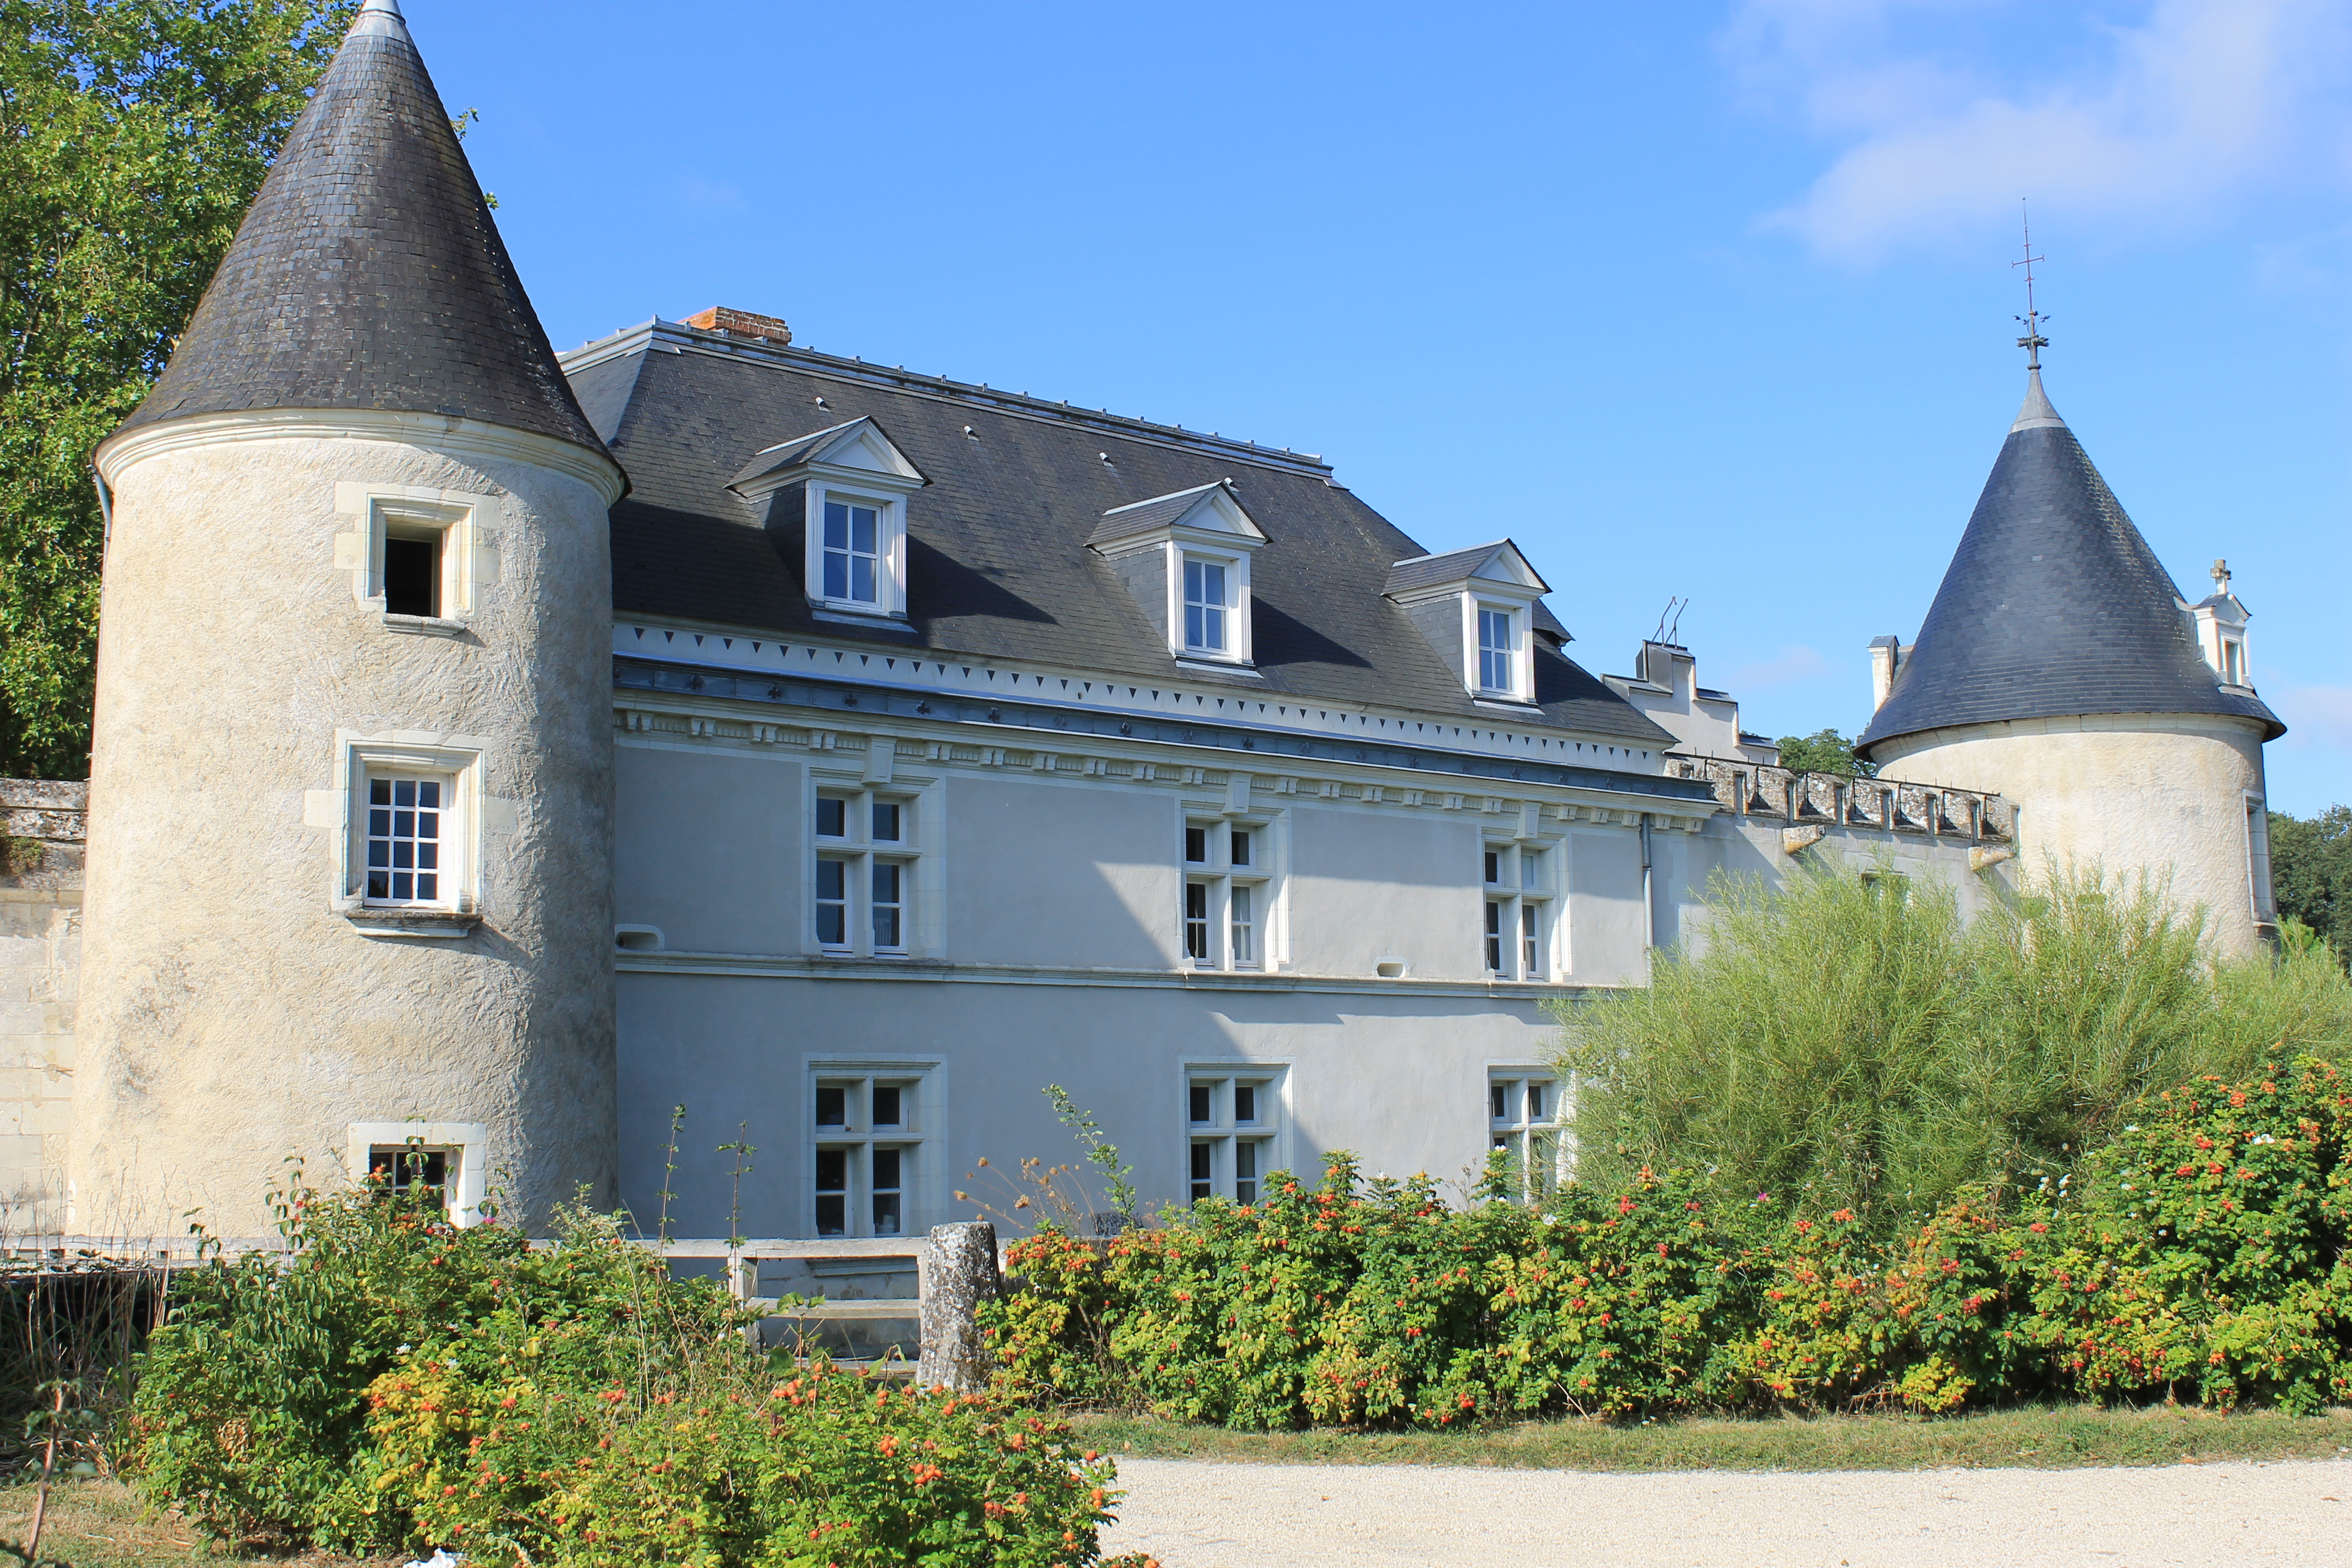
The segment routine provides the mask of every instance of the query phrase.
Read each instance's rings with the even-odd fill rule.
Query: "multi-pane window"
[[[1479,673],[1478,682],[1480,690],[1516,695],[1517,689],[1517,648],[1515,629],[1515,612],[1482,606],[1477,611]]]
[[[1195,967],[1220,969],[1262,968],[1265,962],[1265,923],[1271,912],[1272,884],[1263,848],[1264,828],[1248,824],[1193,823],[1184,827],[1182,931],[1185,959]]]
[[[1556,896],[1555,848],[1538,844],[1489,843],[1482,848],[1484,893],[1482,942],[1484,967],[1492,975],[1506,979],[1539,981],[1551,978],[1555,910],[1562,907]]]
[[[908,952],[914,926],[913,900],[920,849],[916,840],[917,816],[913,800],[866,789],[821,790],[815,804],[814,841],[814,934],[820,949],[834,954],[866,952],[893,956]]]
[[[828,497],[824,505],[822,566],[824,598],[856,604],[877,604],[880,575],[879,505],[850,499]]]
[[[1558,1081],[1547,1075],[1529,1070],[1496,1072],[1490,1075],[1487,1089],[1490,1145],[1503,1153],[1514,1194],[1524,1199],[1538,1199],[1551,1193],[1560,1178],[1563,1150],[1562,1132],[1565,1108]]]
[[[891,1237],[908,1234],[916,1222],[926,1129],[921,1121],[926,1080],[919,1073],[838,1071],[819,1067],[813,1085],[813,1221],[817,1237]]]
[[[1183,565],[1185,646],[1188,649],[1221,653],[1227,650],[1227,566],[1219,563],[1187,558]]]
[[[1260,1201],[1264,1179],[1274,1168],[1281,1086],[1279,1070],[1256,1069],[1243,1071],[1198,1069],[1188,1078],[1189,1196],[1193,1202],[1218,1195],[1245,1205]]]
[[[368,781],[365,847],[365,900],[382,903],[446,903],[445,884],[451,868],[443,865],[448,784],[446,779],[372,775]]]

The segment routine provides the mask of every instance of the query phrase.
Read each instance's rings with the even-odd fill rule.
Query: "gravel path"
[[[2352,1463],[2342,1460],[2072,1470],[1979,1469],[1898,1472],[1620,1474],[1414,1467],[1221,1464],[1121,1458],[1122,1521],[1104,1533],[1106,1552],[1150,1551],[1169,1568],[1680,1568],[1755,1564],[1902,1568],[1930,1564],[2096,1564],[2110,1568],[2200,1563],[2352,1568]]]

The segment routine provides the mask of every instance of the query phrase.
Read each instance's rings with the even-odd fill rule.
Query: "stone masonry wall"
[[[63,1178],[70,1130],[75,1016],[81,912],[87,784],[49,781],[0,780],[0,1233],[44,1232],[62,1228]]]

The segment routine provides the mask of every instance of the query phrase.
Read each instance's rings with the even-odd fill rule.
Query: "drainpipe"
[[[1655,947],[1655,914],[1654,890],[1653,815],[1644,811],[1641,817],[1639,832],[1643,892],[1644,910],[1644,944],[1645,964]]]
[[[101,554],[110,544],[111,522],[111,501],[110,489],[94,464],[90,470],[90,476],[101,508],[102,524]]]

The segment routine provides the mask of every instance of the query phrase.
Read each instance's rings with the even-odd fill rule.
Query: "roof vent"
[[[780,319],[723,307],[714,307],[686,318],[684,324],[708,331],[721,331],[732,335],[757,338],[782,346],[791,344],[792,333],[786,322]]]

